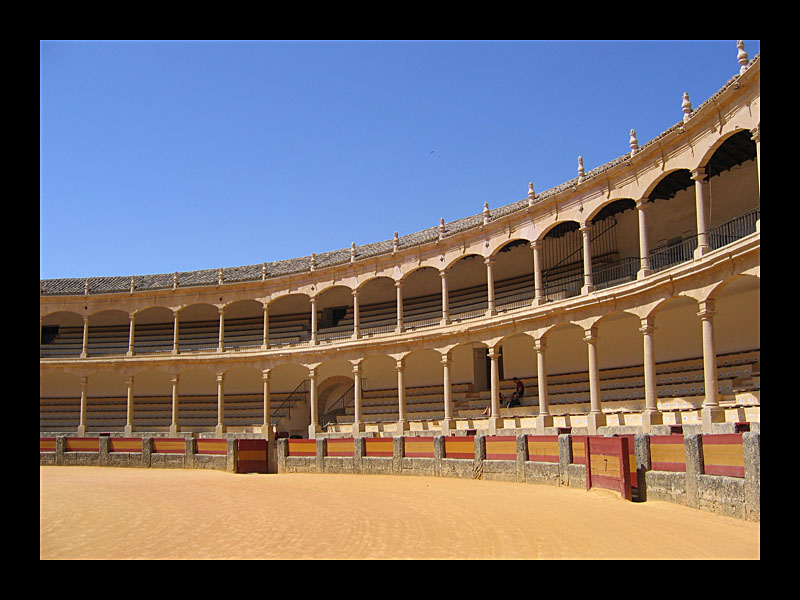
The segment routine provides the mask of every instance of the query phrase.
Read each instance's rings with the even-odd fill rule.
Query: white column
[[[264,303],[264,341],[262,345],[264,350],[269,349],[269,302]]]
[[[590,436],[597,434],[598,428],[606,424],[605,416],[601,407],[601,390],[599,376],[599,370],[597,352],[597,329],[593,327],[585,330],[584,340],[587,344],[590,391],[590,412],[587,419],[587,424]]]
[[[649,433],[651,426],[663,423],[663,417],[661,413],[658,409],[657,398],[656,376],[654,342],[654,317],[646,317],[641,319],[641,326],[639,330],[643,336],[643,359],[645,394],[645,410],[642,416],[642,423],[643,433]]]
[[[711,433],[711,424],[725,421],[724,409],[719,407],[718,394],[718,384],[713,320],[716,313],[714,299],[699,302],[699,312],[697,313],[701,320],[702,335],[705,397],[701,413],[703,433]]]
[[[226,429],[224,419],[224,373],[217,373],[216,377],[218,401],[218,423],[215,431],[215,435],[220,435],[225,432]]]
[[[492,316],[496,314],[495,295],[493,273],[493,265],[494,259],[490,257],[485,259],[487,282],[487,299],[488,301],[487,316]]]
[[[315,346],[318,342],[317,337],[317,319],[316,300],[315,296],[310,298],[311,312],[311,344]]]
[[[174,320],[173,343],[173,347],[172,354],[179,354],[179,311],[174,309]]]
[[[591,224],[584,224],[580,229],[582,236],[583,255],[584,285],[581,291],[582,294],[586,294],[592,292],[594,288],[592,280],[592,272],[590,239],[590,235],[592,227]]]
[[[500,387],[498,362],[499,356],[499,351],[493,347],[489,347],[487,353],[490,360],[490,393],[491,417],[500,417],[499,388]]]
[[[263,389],[263,411],[264,413],[262,431],[262,436],[266,439],[271,440],[273,437],[272,433],[271,416],[270,383],[271,369],[262,369]]]
[[[636,206],[638,217],[639,245],[640,259],[640,268],[637,274],[637,279],[642,279],[652,273],[650,265],[649,244],[647,233],[646,214],[647,200],[643,199],[636,201]]]
[[[359,302],[359,290],[352,290],[353,300],[353,306],[354,326],[353,339],[360,339],[360,325]]]
[[[83,320],[83,327],[82,350],[80,358],[87,358],[88,354],[88,331],[89,317],[86,315],[84,315]]]
[[[219,317],[219,333],[218,352],[224,352],[224,317],[225,307],[218,307]]]
[[[537,240],[530,243],[533,251],[534,279],[535,287],[535,298],[533,304],[535,306],[541,305],[545,303],[543,286],[541,262],[541,250],[543,242],[541,240]]]
[[[440,271],[442,296],[442,316],[441,325],[445,326],[450,324],[449,305],[449,294],[447,276],[447,271]]]
[[[171,379],[172,387],[172,422],[170,426],[170,434],[174,435],[180,430],[179,425],[179,409],[178,405],[179,399],[179,375],[175,374]]]
[[[134,429],[133,423],[134,399],[134,376],[130,376],[126,379],[127,387],[127,399],[126,422],[124,430],[124,435],[130,435]]]
[[[135,321],[135,313],[129,313],[129,343],[127,355],[132,356],[134,355],[134,351]]]
[[[353,427],[353,434],[363,431],[362,400],[361,382],[362,368],[360,363],[353,366],[354,384],[354,403],[355,411]]]
[[[405,398],[404,371],[405,370],[404,361],[401,359],[396,361],[398,397],[398,430],[401,432],[407,429],[406,405]]]
[[[452,412],[451,382],[450,375],[450,362],[451,358],[449,354],[444,354],[441,359],[441,363],[443,367],[444,408],[444,419],[442,423],[442,434],[446,436],[453,425]]]
[[[396,292],[397,318],[396,332],[401,333],[404,331],[403,316],[403,302],[402,291],[403,281],[395,281]]]
[[[309,437],[312,440],[320,430],[318,423],[318,412],[316,392],[316,373],[315,369],[311,368],[309,370],[309,400],[310,414]]]
[[[691,178],[695,181],[696,211],[698,245],[694,253],[694,257],[698,258],[709,252],[711,249],[708,243],[707,229],[708,209],[708,182],[704,180],[706,175],[706,170],[703,166],[692,171]]]
[[[80,380],[81,390],[80,407],[79,422],[76,435],[81,436],[85,435],[87,427],[87,403],[88,399],[87,397],[88,377],[81,377]]]
[[[544,339],[540,338],[535,340],[535,348],[537,359],[537,379],[539,399],[539,413],[537,417],[537,428],[540,432],[546,427],[551,427],[553,423],[552,417],[549,413],[547,390],[547,377],[545,361],[545,354],[546,344]]]

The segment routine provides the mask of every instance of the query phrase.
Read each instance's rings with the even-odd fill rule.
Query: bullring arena
[[[402,237],[288,260],[246,266],[152,275],[40,280],[40,557],[53,558],[760,558],[760,56],[749,58],[742,44],[732,52],[733,75],[712,97],[697,105],[684,94],[677,122],[642,144],[630,131],[630,152],[587,172],[580,159],[576,178],[541,193],[530,187],[522,200]],[[256,507],[247,521],[234,516],[238,501]],[[525,389],[518,406],[508,407],[519,380]],[[315,546],[286,551],[313,537]]]

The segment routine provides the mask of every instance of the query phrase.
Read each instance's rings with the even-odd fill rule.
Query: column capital
[[[760,143],[760,121],[754,128],[750,130],[752,137],[751,139],[757,143]]]
[[[484,262],[487,266],[491,266],[494,264],[495,260],[494,256],[484,257]]]
[[[312,305],[315,305],[317,301],[317,300],[316,296],[311,296],[310,295],[309,300]]]
[[[499,350],[495,347],[488,347],[487,350],[487,355],[488,355],[490,359],[494,360],[498,358],[500,354]]]
[[[178,374],[174,374],[170,379],[171,382],[173,386],[178,384],[180,377],[180,375]]]
[[[536,250],[540,249],[543,245],[543,241],[542,239],[538,239],[536,240],[530,241],[530,244],[531,248]]]
[[[126,378],[126,383],[129,387],[133,385],[134,381],[134,377],[135,376],[131,375]]]
[[[656,328],[654,322],[654,317],[648,316],[640,319],[640,324],[639,331],[644,334],[652,334]]]
[[[80,382],[81,386],[87,386],[88,384],[88,376],[81,376],[80,378]]]
[[[643,198],[635,201],[635,207],[637,210],[644,211],[650,204],[649,200],[647,198]]]
[[[224,305],[216,307],[218,308],[218,312],[220,315],[224,315],[226,307]]]
[[[266,380],[267,382],[270,378],[272,369],[270,368],[266,368],[268,369],[262,369],[262,379]]]
[[[691,170],[691,178],[695,181],[703,181],[706,175],[707,171],[706,167],[698,167]]]
[[[315,368],[308,368],[309,376],[309,378],[315,378],[317,374]]]
[[[534,350],[540,353],[545,351],[546,347],[546,340],[543,338],[539,338],[534,340]]]
[[[703,319],[709,319],[713,317],[716,313],[714,300],[699,301],[699,310],[697,316]]]
[[[216,376],[216,380],[218,384],[222,383],[224,380],[225,374],[223,373],[217,373]]]
[[[580,225],[579,230],[584,236],[589,234],[592,230],[593,224],[589,222]]]
[[[447,366],[451,363],[451,358],[449,353],[448,353],[441,355],[441,364]]]
[[[399,289],[403,287],[404,283],[402,280],[399,280],[394,282],[394,286]]]
[[[357,363],[352,365],[352,372],[356,375],[361,375],[363,370],[362,367],[361,361],[357,362]]]
[[[583,341],[588,342],[586,343],[592,344],[596,343],[598,339],[597,332],[597,327],[591,327],[584,330],[584,334]]]
[[[360,292],[359,289],[352,289],[352,295],[354,298],[358,298]]]
[[[136,316],[136,312],[133,312],[129,313],[129,320],[133,322],[134,321],[135,321]]]
[[[448,274],[446,269],[439,271],[439,275],[442,279],[446,279]]]

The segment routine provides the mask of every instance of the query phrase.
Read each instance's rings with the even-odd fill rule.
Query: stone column
[[[219,436],[223,434],[226,430],[224,419],[224,373],[217,373],[216,377],[218,401],[218,423],[215,429],[215,435]]]
[[[398,430],[400,434],[408,428],[408,424],[406,414],[405,389],[404,382],[404,360],[402,359],[396,361],[398,396]]]
[[[595,327],[584,330],[585,335],[584,340],[587,344],[588,354],[588,362],[590,389],[590,412],[587,418],[587,424],[589,435],[596,435],[599,427],[606,425],[606,419],[601,407],[601,389],[599,377],[599,370],[597,354],[597,331]]]
[[[641,318],[641,326],[639,330],[643,336],[643,359],[645,394],[645,410],[642,416],[642,433],[650,433],[651,426],[663,423],[663,414],[658,410],[657,399],[656,376],[654,344],[654,316]]]
[[[696,208],[697,229],[698,245],[694,252],[694,257],[698,258],[709,252],[711,249],[708,243],[707,229],[708,207],[708,183],[705,179],[706,175],[706,168],[700,167],[692,171],[691,177],[695,182]]]
[[[135,313],[129,313],[129,343],[128,347],[127,356],[134,356],[134,352],[135,322]]]
[[[263,338],[262,349],[266,351],[269,347],[269,304],[268,302],[263,305]]]
[[[582,287],[581,294],[588,294],[594,290],[592,279],[591,248],[589,243],[591,243],[590,236],[592,225],[590,224],[584,224],[580,229],[582,236],[583,259],[584,279],[584,286]]]
[[[700,311],[696,314],[701,318],[702,331],[704,377],[705,397],[701,412],[703,433],[711,433],[712,423],[721,423],[725,421],[724,409],[719,406],[718,399],[718,384],[713,323],[713,317],[716,313],[714,299],[699,302]]]
[[[177,309],[173,311],[174,313],[174,320],[173,343],[173,347],[172,354],[179,354],[179,312]]]
[[[537,377],[539,400],[539,413],[536,420],[538,432],[543,432],[545,427],[552,427],[553,423],[553,419],[549,412],[547,393],[547,378],[545,360],[545,355],[546,343],[544,339],[540,338],[535,340],[534,346],[537,357]]]
[[[395,281],[396,293],[397,315],[397,321],[396,332],[402,333],[404,329],[403,318],[403,302],[402,291],[403,281]]]
[[[219,333],[218,352],[224,352],[224,317],[225,307],[218,307],[219,317]]]
[[[263,410],[264,414],[262,430],[262,436],[266,439],[271,441],[273,437],[271,418],[270,381],[271,369],[262,369],[263,389]]]
[[[490,257],[485,258],[487,281],[487,299],[488,301],[487,316],[492,316],[496,314],[495,295],[493,273],[493,267],[494,259]]]
[[[354,399],[355,413],[352,431],[355,437],[355,434],[364,430],[362,411],[362,402],[361,383],[362,367],[360,363],[353,365],[354,385]]]
[[[751,130],[753,140],[756,144],[756,159],[758,182],[759,204],[760,206],[760,122],[755,128]],[[760,230],[760,218],[756,220],[756,231],[759,232]]]
[[[88,399],[87,397],[88,377],[80,377],[81,393],[79,422],[77,430],[77,435],[82,436],[86,434],[87,426],[87,403]]]
[[[133,423],[134,399],[134,376],[130,376],[126,379],[127,387],[127,399],[126,422],[124,433],[127,436],[131,435],[134,429]]]
[[[444,418],[442,422],[442,435],[449,435],[449,430],[453,428],[452,405],[450,371],[450,364],[451,358],[449,354],[444,354],[441,359],[441,363],[443,367],[444,406]]]
[[[315,296],[310,298],[311,312],[311,344],[316,346],[318,342],[317,335],[317,321],[316,300]]]
[[[493,347],[487,349],[487,354],[490,359],[490,394],[491,416],[495,418],[500,417],[500,387],[498,361],[499,359],[499,350]]]
[[[81,353],[80,358],[88,358],[88,333],[89,319],[88,315],[84,315],[83,320],[83,328],[82,349]]]
[[[445,326],[450,324],[449,303],[449,294],[447,276],[447,271],[440,271],[442,296],[442,316],[441,325]]]
[[[179,388],[178,390],[179,382],[179,375],[175,374],[171,379],[172,387],[172,420],[169,431],[171,435],[175,435],[180,430],[179,421]]]
[[[647,233],[646,216],[647,200],[643,199],[636,201],[636,206],[638,217],[639,243],[640,259],[640,268],[637,274],[637,279],[642,279],[652,273],[650,264],[649,243]]]
[[[541,240],[537,240],[530,243],[533,251],[534,278],[535,288],[535,293],[534,306],[543,305],[545,302],[542,276],[541,251],[543,242]]]
[[[353,335],[353,339],[360,339],[360,326],[359,303],[359,290],[352,290],[353,302],[354,329]]]
[[[309,436],[310,440],[316,438],[316,434],[320,431],[320,427],[318,423],[318,412],[316,392],[317,392],[316,385],[316,370],[310,367],[309,372],[309,397],[310,415]]]

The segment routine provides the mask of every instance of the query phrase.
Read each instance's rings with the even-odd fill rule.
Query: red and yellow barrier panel
[[[742,434],[733,434],[703,435],[702,441],[704,472],[711,475],[720,475],[743,478],[745,476],[744,457],[742,441]]]
[[[142,453],[142,438],[110,438],[109,443],[109,451],[113,453],[119,452],[122,453]]]
[[[586,452],[587,436],[583,435],[571,435],[572,457],[571,464],[579,464],[586,465]]]
[[[474,440],[474,436],[445,436],[444,441],[444,458],[470,459],[474,459],[475,455]]]
[[[434,458],[434,437],[406,437],[404,440],[404,457],[423,458]]]
[[[485,440],[486,446],[486,460],[516,460],[516,436],[486,436]]]
[[[201,438],[196,440],[196,454],[227,455],[227,449],[228,443],[226,439],[205,439]]]
[[[327,456],[334,457],[353,457],[354,453],[354,438],[329,438],[327,442]]]
[[[365,456],[370,457],[392,457],[394,453],[393,450],[393,438],[365,438]]]
[[[535,462],[545,462],[558,463],[559,459],[558,436],[547,436],[527,435],[526,439],[528,451],[528,460]]]
[[[289,456],[311,457],[316,456],[316,440],[312,439],[288,439],[288,448]]]
[[[40,452],[56,452],[56,438],[52,437],[53,438],[40,438]]]
[[[587,437],[587,459],[586,488],[599,487],[619,491],[625,500],[632,500],[631,485],[631,474],[629,460],[628,439],[624,437],[612,437],[591,436]]]
[[[650,436],[651,469],[658,471],[685,472],[686,468],[684,440],[683,435],[666,435],[664,436]]]
[[[65,441],[65,451],[70,452],[99,452],[99,438],[76,437],[74,438],[67,437]]]
[[[153,447],[152,449],[153,453],[185,454],[186,444],[185,440],[182,438],[152,438]]]

